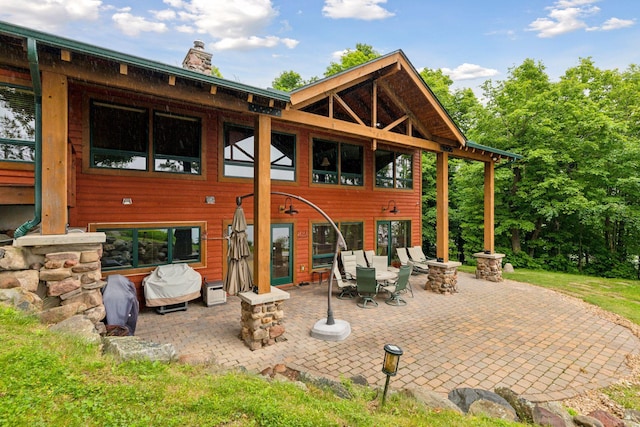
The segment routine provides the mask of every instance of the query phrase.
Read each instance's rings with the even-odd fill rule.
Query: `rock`
[[[86,305],[85,310],[103,304],[102,295],[99,289],[92,290],[84,291],[80,294],[65,300],[61,304],[63,305],[80,303]]]
[[[64,262],[68,260],[79,260],[80,256],[79,252],[68,251],[64,252],[57,252],[47,253],[45,259],[45,264],[49,261],[62,261]]]
[[[574,416],[573,420],[576,426],[583,427],[604,427],[602,423],[598,420],[594,418],[584,415],[576,415],[578,416]]]
[[[640,423],[640,412],[639,410],[631,409],[626,409],[624,412],[623,420],[628,420]]]
[[[23,270],[21,271],[10,272],[4,273],[10,275],[14,277],[18,281],[20,286],[26,290],[33,293],[37,292],[39,283],[39,272],[35,270]],[[0,277],[2,274],[0,272]]]
[[[0,271],[5,270],[24,270],[28,269],[29,262],[25,253],[23,249],[19,247],[7,246],[2,246],[2,255],[0,258]]]
[[[354,384],[362,386],[367,386],[369,385],[368,381],[364,376],[360,375],[350,376],[349,380]]]
[[[78,337],[90,343],[98,344],[101,340],[101,338],[95,327],[93,322],[87,317],[83,315],[75,315],[50,327],[51,331],[57,332]]]
[[[44,269],[40,271],[40,280],[49,282],[50,281],[54,282],[63,280],[71,276],[71,272],[67,269],[61,268],[59,269]]]
[[[95,251],[83,251],[80,256],[80,262],[83,263],[92,263],[100,260],[100,258],[99,254]]]
[[[625,427],[640,427],[640,423],[629,420],[623,420]]]
[[[351,399],[352,397],[349,391],[341,383],[326,378],[320,377],[316,377],[304,372],[299,372],[299,380],[307,384],[311,384],[317,387],[324,389],[328,389],[334,393],[337,396],[344,399]]]
[[[547,410],[561,418],[567,426],[573,426],[573,421],[572,417],[567,410],[562,404],[561,402],[553,401],[543,402],[537,404],[536,406],[539,406]]]
[[[513,408],[508,409],[508,408],[498,403],[484,399],[475,400],[469,407],[468,415],[481,416],[483,415],[492,418],[514,421],[518,421],[516,413]]]
[[[160,344],[146,341],[134,336],[129,336],[125,337],[104,337],[103,340],[104,345],[103,350],[103,354],[110,354],[119,361],[138,360],[144,360],[157,361],[167,363],[171,362],[177,359],[177,355],[174,347],[170,344]]]
[[[78,278],[71,277],[67,277],[63,279],[58,281],[47,281],[48,290],[47,293],[48,296],[60,296],[79,289],[81,288],[81,284]]]
[[[515,411],[508,402],[504,398],[493,392],[481,389],[465,388],[457,388],[448,393],[448,398],[461,409],[465,413],[467,413],[471,404],[478,399],[485,399],[502,405],[509,409]]]
[[[624,422],[620,419],[603,410],[595,410],[588,414],[589,416],[594,418],[600,421],[604,427],[625,427]]]
[[[42,311],[39,315],[40,322],[44,324],[53,324],[58,323],[73,316],[78,313],[81,304],[77,303],[75,304],[71,304],[60,306],[54,307],[47,310]]]
[[[512,264],[510,263],[506,263],[503,268],[503,272],[508,273],[512,273],[514,272],[514,268]]]
[[[95,324],[99,322],[104,319],[106,315],[106,311],[104,305],[100,305],[89,309],[84,312],[85,317],[86,316]]]
[[[27,291],[19,286],[15,288],[7,289],[0,289],[0,303],[14,307],[17,309],[26,313],[39,313],[42,309],[42,300],[35,294]]]
[[[533,422],[538,425],[550,427],[569,427],[565,421],[561,416],[554,413],[553,412],[538,405],[535,405],[533,412]]]
[[[20,287],[20,282],[14,277],[9,275],[8,276],[6,272],[4,273],[0,273],[0,289],[10,289]]]
[[[420,402],[428,408],[433,409],[441,409],[453,411],[461,414],[464,412],[457,405],[447,398],[431,390],[421,387],[416,386],[405,389],[405,393]]]
[[[494,390],[496,394],[504,398],[514,409],[520,421],[528,423],[533,423],[533,412],[534,404],[526,399],[518,396],[517,394],[510,389],[506,387],[499,387]]]

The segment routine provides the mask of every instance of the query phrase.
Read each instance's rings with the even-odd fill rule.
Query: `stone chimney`
[[[183,68],[199,72],[210,75],[211,73],[211,64],[212,54],[204,51],[204,41],[196,40],[193,47],[189,49],[188,53],[182,63]]]

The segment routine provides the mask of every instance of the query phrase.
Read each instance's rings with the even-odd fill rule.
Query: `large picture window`
[[[101,224],[91,228],[106,233],[106,241],[103,246],[102,269],[108,270],[132,269],[184,262],[189,263],[200,263],[202,259],[201,237],[203,233],[203,226],[154,226],[150,224],[148,227],[128,227],[124,224],[113,227]]]
[[[90,110],[91,167],[98,168],[135,170],[142,171],[149,170],[149,157],[151,152],[153,171],[187,174],[201,174],[201,154],[202,124],[200,118],[155,111],[151,119],[150,129],[149,109],[109,103],[92,100]]]
[[[28,88],[4,85],[0,85],[0,161],[33,162],[35,158],[35,98],[32,90]]]
[[[316,183],[361,186],[364,184],[363,171],[363,146],[318,139],[313,139],[313,164],[312,181]]]
[[[410,154],[400,153],[377,149],[375,153],[376,187],[391,188],[400,188],[409,189],[413,188],[413,156]]]
[[[253,178],[254,174],[254,129],[250,127],[231,124],[226,123],[224,127],[224,176],[230,177]],[[271,180],[295,181],[296,177],[296,137],[292,134],[277,132],[271,132],[271,141],[270,157],[271,165]]]
[[[312,227],[312,268],[318,268],[329,267],[332,263],[336,245],[336,241],[337,235],[332,225],[328,223],[314,223]],[[339,229],[346,241],[348,250],[359,249],[363,249],[364,227],[362,222],[342,222],[337,224]]]

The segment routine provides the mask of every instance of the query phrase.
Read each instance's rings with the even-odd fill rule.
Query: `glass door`
[[[376,255],[386,255],[388,258],[388,262],[390,265],[392,261],[397,259],[396,247],[408,247],[410,242],[410,221],[377,221],[377,246]]]
[[[292,243],[293,224],[271,224],[271,242],[272,246],[271,263],[271,285],[276,286],[293,282],[293,270]]]

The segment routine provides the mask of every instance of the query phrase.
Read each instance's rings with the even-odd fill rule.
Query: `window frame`
[[[173,235],[170,230],[186,229],[199,228],[199,259],[192,261],[179,260],[173,261],[173,243],[171,243],[167,254],[169,262],[149,264],[140,264],[138,258],[137,242],[132,241],[132,264],[130,267],[126,266],[112,267],[102,267],[102,271],[109,274],[121,272],[128,274],[146,273],[154,270],[157,266],[162,265],[185,263],[194,268],[201,268],[206,267],[207,253],[207,246],[205,237],[207,232],[207,225],[206,221],[178,221],[174,222],[159,222],[137,223],[91,223],[87,225],[90,232],[105,232],[112,231],[133,230],[132,239],[139,239],[137,233],[141,230],[150,230],[167,229],[169,234]]]
[[[326,268],[331,267],[335,250],[335,240],[337,236],[333,227],[329,222],[321,221],[313,221],[310,226],[311,237],[310,242],[310,250],[311,258],[310,260],[311,270]],[[327,226],[329,229],[329,236],[330,242],[325,244],[329,244],[331,249],[329,253],[316,254],[314,253],[315,237],[315,226]],[[355,225],[359,224],[361,227],[361,234],[360,239],[362,242],[362,250],[364,247],[364,235],[365,221],[346,220],[336,222],[336,225],[342,234],[343,230],[342,227],[348,225]],[[320,262],[316,265],[316,260],[325,260],[323,259],[330,260],[329,262]],[[352,250],[355,248],[351,248],[347,244],[348,250]]]
[[[414,170],[414,153],[410,153],[380,148],[374,153],[373,159],[374,181],[374,187],[377,189],[405,190],[413,190]],[[382,152],[392,154],[393,160],[386,165],[392,165],[392,177],[380,177],[378,173],[377,162],[377,154]],[[398,165],[406,155],[410,158],[410,166],[408,169],[411,173],[411,178],[409,179],[399,176],[399,169]],[[378,184],[381,182],[391,182],[389,186]],[[401,182],[405,183],[405,186],[399,186],[400,181]]]
[[[9,165],[14,165],[18,168],[33,168],[35,160],[36,131],[37,123],[36,125],[35,99],[35,95],[31,86],[6,82],[0,79],[0,87],[13,89],[30,93],[33,98],[33,106],[34,110],[33,115],[33,140],[25,139],[6,138],[0,137],[0,144],[4,144],[19,147],[29,147],[34,157],[34,160],[6,159],[0,158],[0,162]]]
[[[227,166],[237,166],[249,169],[253,172],[255,171],[255,161],[228,160],[226,157],[227,141],[227,133],[230,128],[235,128],[247,131],[251,130],[252,136],[250,137],[255,137],[255,127],[248,124],[240,123],[233,121],[225,120],[222,124],[222,146],[223,154],[221,164],[221,177],[225,180],[231,180],[235,179],[250,180],[254,180],[255,172],[251,176],[227,175]],[[288,166],[280,165],[270,159],[271,180],[287,183],[295,183],[298,179],[298,134],[291,132],[286,132],[272,129],[270,150],[278,149],[273,145],[274,135],[279,135],[293,138],[293,152],[291,157],[293,165],[289,167]],[[284,179],[273,176],[274,171],[280,171],[292,173],[293,179]],[[254,153],[245,152],[246,157],[253,159]]]
[[[320,137],[312,137],[312,141],[310,153],[311,184],[316,185],[333,185],[349,187],[364,187],[365,183],[365,151],[363,145],[358,143],[343,141],[337,141]],[[335,151],[331,157],[335,160],[336,166],[334,170],[321,169],[317,169],[314,159],[316,155],[315,148],[317,143],[329,145],[335,145]],[[356,147],[360,152],[360,173],[346,172],[343,171],[344,157],[345,151],[342,147]],[[331,177],[330,182],[320,181],[320,175]],[[345,181],[350,178],[359,181],[359,183],[349,183]],[[322,156],[323,158],[328,156]]]

